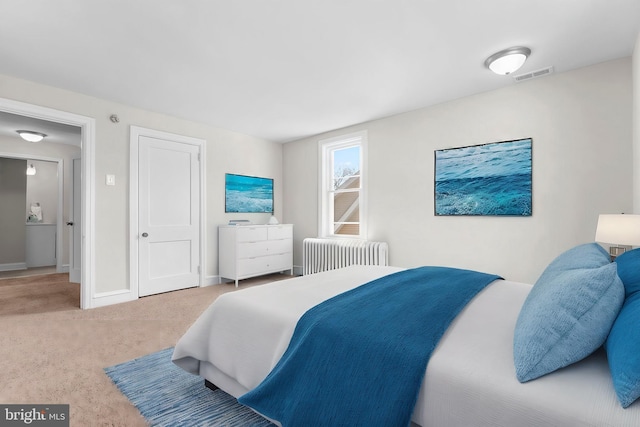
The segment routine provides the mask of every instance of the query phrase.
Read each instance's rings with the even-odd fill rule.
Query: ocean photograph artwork
[[[273,212],[273,179],[231,174],[225,174],[225,212],[244,213],[269,213]]]
[[[532,216],[532,138],[518,140],[490,143],[482,145],[439,150],[435,150],[435,215],[485,215]]]

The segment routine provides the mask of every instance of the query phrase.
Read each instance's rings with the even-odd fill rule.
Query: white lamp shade
[[[624,214],[601,214],[599,216],[595,239],[597,242],[620,245],[635,246],[640,245],[640,215]]]
[[[523,54],[517,53],[504,56],[493,61],[488,67],[495,73],[501,75],[506,75],[511,73],[517,70],[522,67],[528,57]]]

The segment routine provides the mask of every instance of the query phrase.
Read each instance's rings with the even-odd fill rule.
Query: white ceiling
[[[483,67],[484,59],[499,50],[519,44],[531,48],[532,55],[518,74],[554,65],[556,73],[631,55],[640,29],[640,0],[285,0],[0,0],[0,73],[21,78],[272,140],[284,142],[514,84],[510,76],[496,76]]]

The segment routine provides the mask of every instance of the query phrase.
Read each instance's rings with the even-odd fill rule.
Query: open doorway
[[[0,98],[0,115],[10,115],[12,119],[28,121],[28,125],[38,121],[53,127],[45,139],[51,137],[48,142],[54,142],[56,132],[66,129],[73,129],[72,133],[76,135],[75,145],[80,149],[81,169],[80,174],[81,214],[80,249],[78,258],[80,259],[80,296],[79,307],[84,308],[92,308],[95,290],[94,277],[93,225],[94,221],[94,176],[93,172],[95,135],[95,119],[48,108],[6,99]],[[67,230],[67,223],[74,223],[71,213],[65,217],[64,210],[71,204],[63,202],[61,207],[63,212],[60,217],[61,221],[58,227],[58,236],[63,236],[63,240],[68,242],[59,244],[71,245],[70,234]],[[23,127],[15,130],[16,122],[6,123],[0,122],[0,137],[11,135]],[[67,162],[70,170],[75,162],[71,159]],[[70,260],[73,256],[68,250]],[[71,174],[68,181],[72,182]],[[42,133],[46,132],[35,130]]]
[[[0,212],[0,278],[27,276],[51,272],[60,273],[68,271],[71,251],[68,239],[64,232],[64,222],[69,213],[64,208],[64,196],[69,193],[65,187],[65,170],[63,157],[70,159],[74,153],[79,154],[80,148],[73,146],[26,146],[20,142],[0,135],[0,197],[2,201]],[[5,115],[0,112],[0,126],[7,123]],[[43,152],[62,156],[58,158],[41,156]]]
[[[70,271],[74,258],[72,235],[73,214],[71,196],[73,192],[73,159],[81,156],[81,131],[79,127],[59,124],[0,111],[0,227],[0,287],[0,297],[3,301],[3,312],[17,314],[80,307],[80,274],[71,277]],[[28,130],[44,136],[43,141],[31,142],[20,137],[16,130]],[[79,259],[79,245],[75,251]]]

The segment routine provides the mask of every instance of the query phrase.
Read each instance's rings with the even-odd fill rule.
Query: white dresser
[[[293,274],[293,224],[279,224],[277,225],[229,225],[219,226],[219,277],[235,280],[235,286],[238,287],[238,280],[288,270]]]

